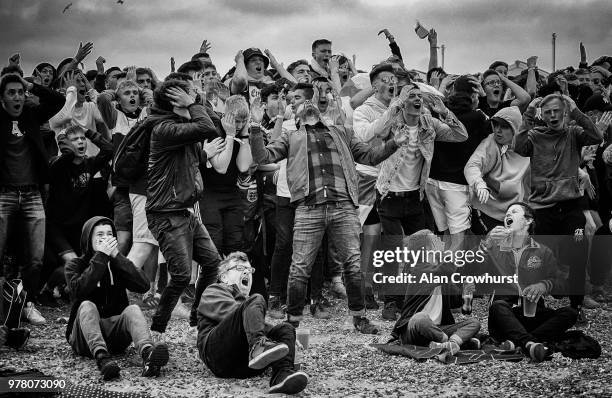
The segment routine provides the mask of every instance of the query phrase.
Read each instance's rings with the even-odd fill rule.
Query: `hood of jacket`
[[[113,222],[109,218],[101,216],[97,216],[91,218],[83,225],[80,244],[82,256],[87,259],[91,258],[94,254],[92,244],[91,244],[94,227],[102,222],[109,223],[113,231],[114,236],[118,236]]]
[[[518,133],[522,122],[522,116],[518,107],[514,106],[503,108],[496,113],[491,119],[499,119],[503,120],[508,123],[511,127],[515,136]]]

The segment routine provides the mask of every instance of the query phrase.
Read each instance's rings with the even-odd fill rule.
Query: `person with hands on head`
[[[244,96],[251,105],[259,95],[261,89],[264,85],[273,83],[273,80],[265,73],[271,61],[259,48],[250,48],[243,51],[239,51],[235,57],[236,69],[232,78],[229,84],[231,95],[238,94]],[[281,71],[285,69],[274,59],[276,65]],[[287,72],[286,76],[290,76]],[[292,82],[294,77],[291,77]]]
[[[489,333],[498,342],[508,341],[507,345],[520,347],[534,362],[541,362],[553,353],[546,344],[562,334],[576,323],[577,315],[576,309],[569,306],[554,310],[546,307],[543,298],[546,294],[562,292],[566,287],[565,276],[558,266],[557,259],[549,248],[535,239],[533,235],[538,221],[534,210],[522,201],[510,205],[507,210],[503,226],[497,226],[482,240],[478,249],[483,252],[484,262],[468,262],[461,271],[465,275],[480,275],[486,273],[492,276],[503,276],[510,280],[503,283],[494,283],[487,285],[492,296],[488,323]],[[535,314],[531,317],[525,315],[526,300],[536,304]],[[513,279],[515,275],[518,283],[514,283]]]
[[[119,377],[120,367],[109,355],[122,352],[133,342],[142,360],[142,377],[157,377],[169,358],[167,344],[154,342],[148,329],[145,316],[137,305],[129,305],[126,289],[138,293],[144,293],[149,287],[149,281],[141,270],[119,252],[114,225],[110,219],[103,217],[93,217],[87,221],[83,227],[81,238],[81,256],[70,261],[66,266],[66,281],[71,288],[72,306],[66,330],[66,338],[76,354],[94,358],[105,381]]]
[[[499,110],[509,106],[517,106],[521,111],[525,110],[531,101],[531,97],[528,92],[502,74],[499,73],[494,70],[490,69],[483,73],[482,86],[486,95],[480,98],[478,108],[484,112],[490,118]],[[505,88],[510,89],[515,98],[511,100],[502,100],[505,93]]]

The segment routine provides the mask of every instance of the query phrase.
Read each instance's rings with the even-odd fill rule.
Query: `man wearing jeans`
[[[162,293],[159,305],[153,318],[151,328],[154,341],[163,340],[160,334],[164,333],[172,311],[190,280],[193,259],[201,265],[198,287],[202,291],[216,280],[219,255],[206,229],[195,215],[193,206],[202,192],[202,178],[198,167],[204,154],[201,142],[217,135],[215,127],[203,105],[195,103],[195,94],[187,82],[176,80],[165,81],[155,92],[155,108],[151,111],[158,116],[159,122],[152,128],[148,170],[146,213],[150,229],[158,243],[166,261],[171,279]]]
[[[31,323],[42,323],[46,321],[35,308],[33,304],[41,286],[39,279],[44,249],[45,231],[45,216],[41,195],[41,185],[47,183],[48,175],[48,161],[40,132],[40,126],[45,123],[63,107],[65,100],[63,96],[39,85],[27,82],[18,75],[4,75],[0,83],[0,100],[2,107],[0,111],[0,259],[4,253],[8,236],[14,232],[9,227],[9,223],[15,218],[23,223],[24,239],[26,246],[26,262],[21,270],[24,287],[28,294],[28,302],[24,310],[27,318]],[[25,91],[29,91],[40,99],[39,105],[25,104]]]
[[[357,212],[357,174],[353,162],[374,165],[389,157],[406,138],[403,134],[376,148],[360,142],[352,133],[341,127],[327,126],[321,122],[319,109],[310,101],[306,101],[298,107],[296,114],[299,122],[298,130],[273,142],[265,148],[259,124],[262,115],[252,114],[251,146],[255,162],[263,165],[287,158],[287,176],[292,202],[296,202],[292,261],[288,285],[288,321],[295,325],[301,321],[308,280],[323,236],[326,232],[335,245],[340,263],[344,264],[344,276],[347,289],[349,311],[353,318],[353,324],[358,331],[368,334],[375,334],[379,331],[366,319],[360,265],[359,234],[360,227]]]

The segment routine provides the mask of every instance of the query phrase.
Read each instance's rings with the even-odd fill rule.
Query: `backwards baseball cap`
[[[583,111],[586,112],[596,110],[604,112],[608,111],[612,111],[612,104],[608,101],[600,94],[595,94],[587,99],[583,107]]]
[[[250,48],[243,51],[243,54],[245,65],[251,57],[256,56],[260,56],[263,58],[264,62],[264,66],[267,70],[269,64],[269,60],[259,48]]]

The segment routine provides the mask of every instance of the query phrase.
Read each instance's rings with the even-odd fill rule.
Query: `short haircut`
[[[312,83],[317,82],[326,83],[330,83],[330,79],[326,78],[328,77],[320,76],[318,76],[312,79]]]
[[[312,44],[312,51],[314,52],[318,46],[323,45],[331,45],[332,43],[330,40],[326,39],[317,39],[319,40],[315,40]]]
[[[303,65],[309,66],[309,64],[307,60],[302,59],[291,63],[287,68],[287,73],[288,71],[291,75],[293,72],[298,66]]]
[[[165,79],[165,81],[174,80],[188,81],[192,81],[193,79],[190,75],[186,73],[176,72],[171,72]]]
[[[249,113],[249,106],[244,96],[240,95],[233,95],[226,99],[225,106],[225,113],[231,113],[236,116],[244,116],[248,117]]]
[[[202,69],[202,63],[197,60],[193,61],[189,61],[182,64],[177,70],[177,72],[183,73],[187,73],[191,71],[196,72],[201,71]]]
[[[394,74],[395,74],[393,67],[390,63],[380,63],[382,64],[375,65],[369,75],[370,81],[372,83],[374,82],[380,73],[384,72],[388,72]]]
[[[562,90],[558,83],[555,81],[550,81],[540,87],[537,93],[537,96],[542,98],[554,93],[562,92]]]
[[[500,61],[494,61],[489,67],[488,69],[495,70],[495,68],[500,67],[498,66],[503,66],[507,69],[508,69],[508,65],[506,62]]]
[[[245,262],[249,263],[248,257],[245,253],[237,251],[238,252],[233,252],[229,254],[220,261],[218,268],[219,269],[218,276],[219,281],[221,276],[231,269],[231,263],[236,261],[241,262]]]
[[[164,81],[154,92],[154,102],[156,107],[162,110],[168,111],[172,111],[174,107],[171,102],[173,101],[167,96],[167,90],[170,88],[177,88],[181,89],[187,93],[189,92],[190,88],[189,84],[183,80],[173,79]]]
[[[576,76],[577,75],[591,74],[589,73],[591,73],[589,69],[584,68],[580,68],[575,71]]]
[[[545,105],[554,100],[559,100],[563,107],[565,108],[566,105],[565,100],[563,96],[559,94],[550,94],[545,97],[542,100],[539,105],[540,108],[544,107]]]
[[[65,136],[67,137],[70,135],[80,133],[85,134],[85,132],[83,128],[81,126],[77,125],[74,125],[67,127],[64,131]]]
[[[106,78],[107,80],[110,76],[110,73],[114,71],[122,72],[121,71],[121,69],[119,67],[115,66],[112,67],[106,70],[105,75],[106,73]]]
[[[85,74],[85,76],[88,81],[91,80],[95,79],[98,73],[97,70],[88,70]]]
[[[293,91],[302,90],[307,100],[312,100],[312,99],[314,95],[314,89],[312,84],[302,83],[298,83],[293,89]]]
[[[201,62],[202,66],[202,70],[208,69],[211,68],[215,70],[216,71],[217,69],[215,65],[213,63],[209,62]]]
[[[484,82],[486,78],[492,75],[499,76],[498,72],[492,69],[488,69],[483,73],[482,80]]]
[[[533,220],[528,229],[528,233],[532,235],[535,229],[536,219],[536,214],[534,209],[526,203],[521,201],[511,203],[508,207],[508,209],[512,206],[517,205],[522,207],[524,211],[525,215],[525,218]]]
[[[431,78],[431,76],[434,72],[438,72],[444,77],[448,76],[447,75],[447,73],[440,67],[434,67],[429,70],[426,75],[426,79],[427,83],[429,83]]]
[[[122,71],[121,73],[120,71],[120,73],[116,75],[117,80],[125,78],[127,78],[127,72]]]
[[[141,67],[137,68],[136,69],[136,75],[144,74],[148,74],[151,78],[152,77],[152,73],[150,69]]]
[[[22,85],[23,86],[23,84],[20,77],[16,75],[12,74],[7,74],[9,75],[3,75],[0,81],[0,95],[3,95],[7,85],[10,83],[18,83]],[[24,91],[25,91],[25,87],[23,87]]]
[[[200,57],[201,58],[210,58],[210,56],[208,53],[204,52],[200,52],[192,56],[191,61],[198,61]]]
[[[261,89],[260,94],[261,102],[263,103],[267,103],[267,100],[270,95],[277,94],[277,96],[280,92],[280,88],[275,84],[270,84],[265,86]]]
[[[140,88],[136,82],[130,80],[126,80],[124,81],[123,81],[119,84],[118,85],[115,91],[118,94],[123,90],[126,88],[130,87],[138,89]]]

